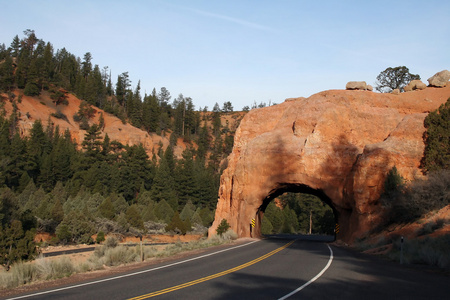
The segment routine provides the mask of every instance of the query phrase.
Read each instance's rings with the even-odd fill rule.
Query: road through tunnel
[[[302,184],[284,184],[265,197],[257,211],[254,220],[256,221],[251,224],[251,235],[255,237],[270,234],[288,234],[293,233],[334,235],[339,233],[339,215],[330,198],[321,190],[314,189]]]

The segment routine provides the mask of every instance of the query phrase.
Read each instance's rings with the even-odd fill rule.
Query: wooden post
[[[309,235],[313,234],[312,233],[312,210],[310,210],[310,222],[309,231]]]

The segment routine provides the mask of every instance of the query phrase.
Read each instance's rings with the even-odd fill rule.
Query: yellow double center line
[[[192,281],[165,289],[147,294],[128,299],[130,300],[136,300],[145,299],[171,292],[191,286],[204,282],[226,275],[243,269],[259,262],[279,252],[288,247],[296,241],[294,240],[285,245],[270,252],[262,256],[251,261],[241,265],[228,270],[205,277]]]

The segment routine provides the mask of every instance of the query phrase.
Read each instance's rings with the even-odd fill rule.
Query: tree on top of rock
[[[404,66],[400,66],[394,68],[390,67],[381,72],[377,77],[377,83],[376,90],[380,92],[384,92],[389,93],[396,89],[403,91],[404,87],[412,80],[420,80],[420,76],[417,74],[411,74],[408,68]]]

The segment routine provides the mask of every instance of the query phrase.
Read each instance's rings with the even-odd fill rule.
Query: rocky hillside
[[[15,90],[14,93],[19,115],[19,119],[18,124],[21,136],[27,136],[33,124],[37,120],[41,120],[44,126],[47,126],[49,121],[55,126],[59,126],[60,132],[69,130],[73,139],[80,145],[84,138],[86,130],[80,129],[80,124],[74,120],[74,115],[79,111],[82,101],[72,94],[67,93],[67,105],[61,104],[57,106],[51,98],[49,92],[44,91],[38,96],[32,97],[24,95],[22,90]],[[133,145],[142,144],[150,157],[162,147],[164,150],[169,145],[170,135],[170,130],[163,135],[159,135],[155,133],[150,133],[123,122],[117,117],[108,113],[96,107],[93,107],[95,111],[93,117],[89,119],[89,124],[99,124],[101,116],[104,120],[104,128],[102,132],[103,137],[106,133],[111,140],[115,140],[125,145]],[[221,127],[227,127],[234,132],[238,126],[240,121],[245,113],[240,112],[221,113]],[[177,144],[174,148],[174,155],[179,159],[183,151],[188,145],[179,137]],[[205,122],[210,131],[212,131],[211,112],[201,112],[201,119]],[[12,101],[4,100],[5,105],[6,115],[9,116],[13,110]],[[3,99],[8,99],[7,94],[2,94]],[[196,147],[195,143],[192,143],[192,147]]]

